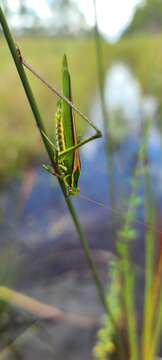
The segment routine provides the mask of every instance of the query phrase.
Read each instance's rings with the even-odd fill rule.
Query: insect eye
[[[80,192],[80,188],[78,186],[77,191],[79,194]]]

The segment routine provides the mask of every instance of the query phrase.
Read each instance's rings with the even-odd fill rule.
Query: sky
[[[114,40],[118,39],[121,33],[126,27],[131,20],[135,10],[136,6],[141,3],[141,0],[96,0],[97,15],[99,28],[102,33],[110,40]],[[94,17],[93,0],[76,0],[84,14],[88,23],[92,26],[94,23]]]
[[[117,40],[122,32],[126,27],[129,22],[130,22],[133,15],[136,7],[143,0],[96,0],[97,13],[99,29],[103,34],[109,41],[113,41]],[[94,15],[93,0],[72,0],[77,3],[80,9],[83,13],[88,24],[90,25],[94,25]],[[38,14],[39,15],[47,19],[50,18],[50,12],[46,0],[26,0],[31,8],[35,9]],[[20,0],[9,0],[11,8],[14,9],[18,4]]]

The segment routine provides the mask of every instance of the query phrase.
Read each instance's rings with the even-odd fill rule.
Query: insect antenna
[[[120,217],[124,216],[124,213],[129,210],[128,209],[124,208],[113,209],[110,205],[107,205],[101,202],[91,198],[84,194],[80,193],[79,192],[78,196],[94,204],[111,211],[112,212],[118,217],[120,216]],[[156,232],[154,233],[161,234],[162,236],[162,231],[158,230],[153,228],[151,224],[145,222],[139,219],[134,219],[134,223],[141,225],[142,225],[147,229],[153,230]]]

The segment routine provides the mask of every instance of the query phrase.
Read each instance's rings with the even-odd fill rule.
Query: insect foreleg
[[[67,168],[61,164],[58,165],[59,171],[61,172],[62,170],[62,174],[55,171],[53,167],[49,165],[43,164],[43,168],[48,172],[51,174],[60,178],[64,178],[66,171],[67,173]]]
[[[55,176],[60,177],[59,173],[58,175],[57,173],[52,166],[44,164],[42,165],[45,170],[51,174]]]

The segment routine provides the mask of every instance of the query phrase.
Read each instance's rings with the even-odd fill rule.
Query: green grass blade
[[[154,268],[154,261],[155,241],[154,243],[155,232],[154,227],[155,221],[154,216],[155,218],[154,207],[153,194],[148,166],[146,167],[144,173],[144,179],[145,191],[144,196],[145,218],[145,223],[151,225],[146,229],[145,242],[145,280],[144,301],[143,328],[142,345],[141,343],[143,354],[143,360],[152,360],[150,350],[150,346],[152,339],[153,334],[152,332],[153,310],[152,291]],[[143,165],[148,162],[147,147],[148,131],[150,127],[149,123],[148,126],[145,130],[144,128],[143,139],[143,148],[142,159]]]
[[[104,128],[105,140],[105,149],[107,156],[107,168],[109,179],[109,192],[110,196],[111,206],[114,211],[113,210],[111,214],[112,220],[112,229],[114,232],[115,219],[114,212],[116,207],[115,190],[114,184],[115,184],[114,174],[114,170],[113,143],[110,133],[109,128],[109,123],[107,114],[107,110],[105,101],[104,88],[104,74],[102,50],[101,39],[98,27],[97,14],[96,4],[96,0],[93,0],[94,13],[95,17],[94,37],[96,48],[97,70],[99,88],[99,92],[101,107],[102,116]]]
[[[159,346],[161,345],[161,341],[162,327],[162,291],[161,289],[161,294],[160,298],[159,305],[156,309],[156,314],[155,321],[154,332],[152,338],[152,344],[150,350],[151,355],[152,353],[152,358],[150,359],[155,359],[158,354],[157,354]]]

